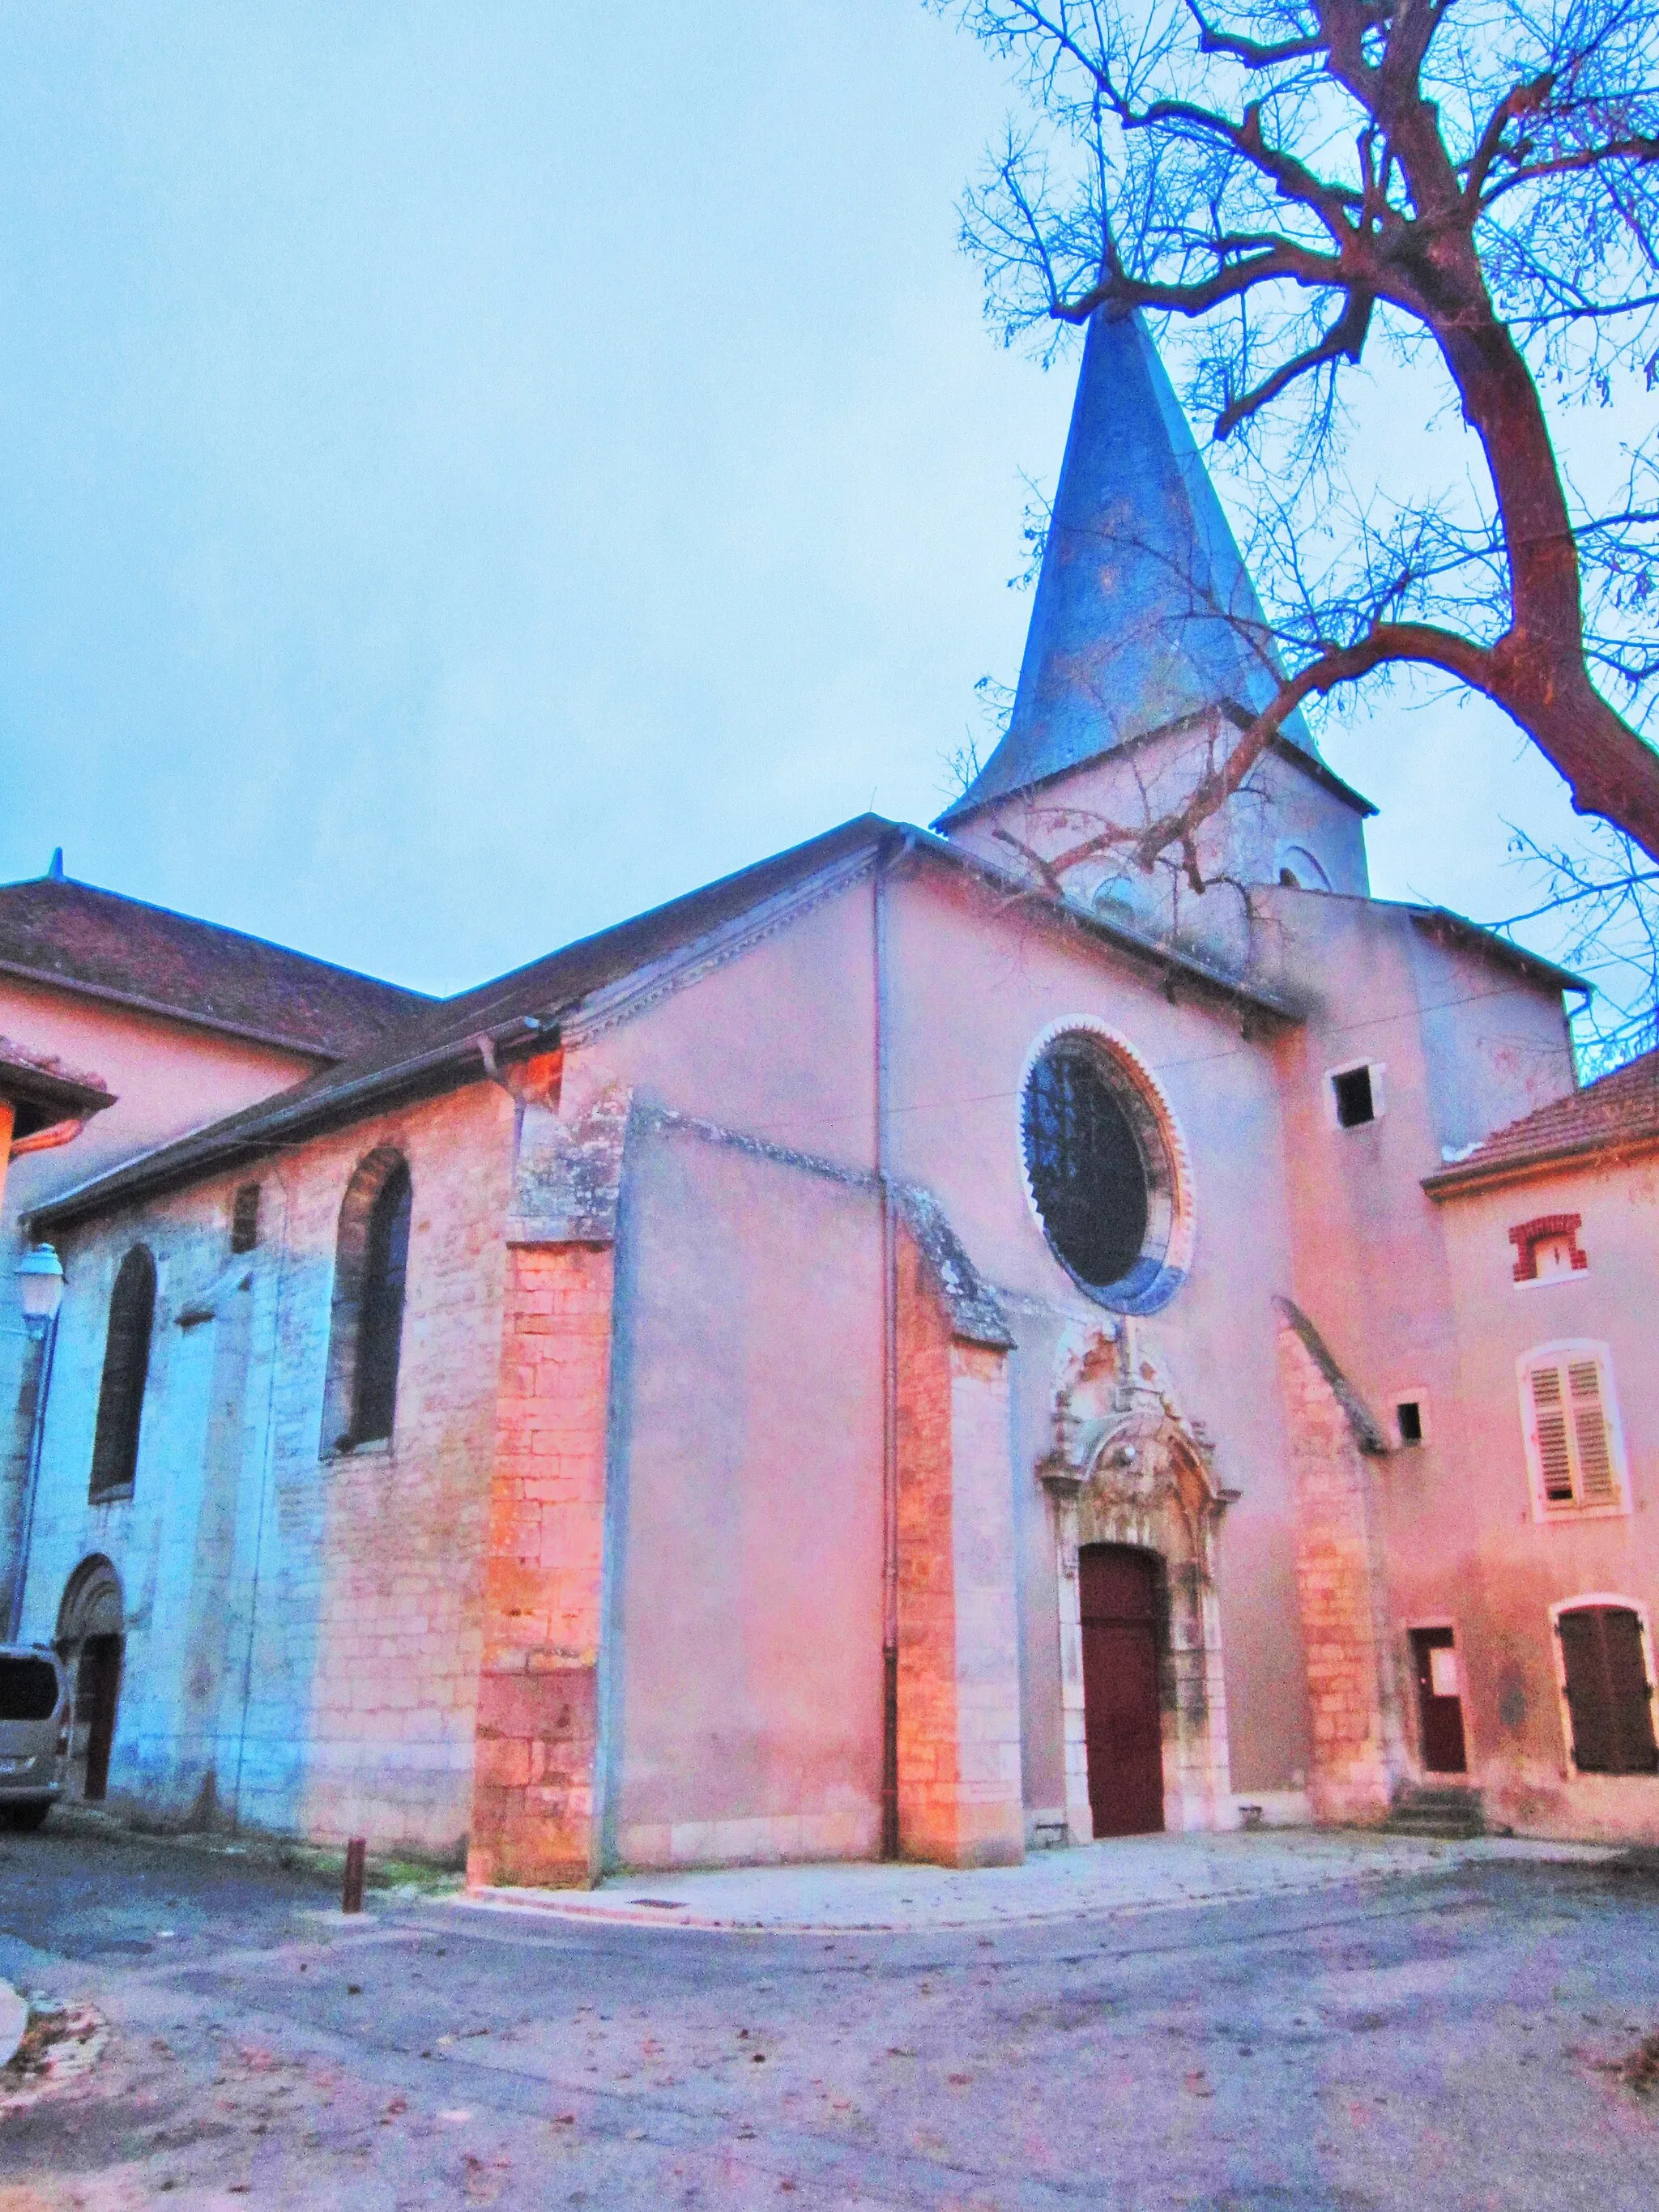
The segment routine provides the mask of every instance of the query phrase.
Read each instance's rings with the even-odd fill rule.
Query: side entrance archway
[[[71,1794],[89,1802],[100,1802],[106,1796],[118,1710],[125,1638],[124,1606],[119,1577],[109,1559],[96,1554],[83,1561],[69,1580],[60,1608],[55,1644],[69,1668],[75,1692],[69,1780]]]

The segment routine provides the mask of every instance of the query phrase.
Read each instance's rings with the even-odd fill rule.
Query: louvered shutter
[[[1528,1378],[1540,1472],[1545,1498],[1550,1504],[1571,1504],[1574,1495],[1572,1462],[1561,1368],[1553,1363],[1531,1368]]]
[[[1561,1614],[1558,1626],[1563,1652],[1574,1763],[1581,1772],[1604,1773],[1614,1771],[1615,1751],[1613,1718],[1598,1614],[1590,1608]]]
[[[1601,1621],[1619,1771],[1650,1774],[1659,1770],[1659,1750],[1653,1730],[1651,1694],[1638,1616],[1632,1609],[1608,1607],[1602,1612]]]
[[[1620,1498],[1619,1468],[1613,1429],[1613,1408],[1603,1362],[1594,1350],[1540,1358],[1525,1366],[1526,1398],[1537,1473],[1547,1510],[1617,1506]]]
[[[1568,1368],[1579,1501],[1586,1505],[1614,1503],[1617,1489],[1603,1400],[1599,1362],[1591,1358],[1571,1362]]]
[[[1558,1625],[1563,1651],[1574,1762],[1581,1772],[1610,1774],[1659,1772],[1659,1749],[1653,1729],[1650,1687],[1639,1617],[1630,1607],[1588,1606],[1561,1613]]]

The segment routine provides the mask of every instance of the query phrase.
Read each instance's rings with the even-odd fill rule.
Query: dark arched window
[[[411,1186],[407,1164],[394,1152],[381,1149],[362,1162],[348,1188],[340,1213],[323,1443],[325,1454],[390,1439],[393,1432],[411,1208]]]
[[[94,1501],[131,1494],[134,1483],[143,1407],[149,1364],[155,1294],[155,1269],[150,1253],[141,1245],[128,1251],[117,1274],[112,1298],[97,1415],[89,1493]]]

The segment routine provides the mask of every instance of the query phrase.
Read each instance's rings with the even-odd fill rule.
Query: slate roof
[[[1112,319],[1103,307],[1091,319],[1009,729],[968,792],[938,818],[941,824],[1136,738],[1221,708],[1242,726],[1272,699],[1279,680],[1259,601],[1184,416],[1139,314]],[[1283,725],[1291,751],[1320,765],[1306,725],[1297,713]]]
[[[1433,1198],[1455,1195],[1461,1190],[1586,1157],[1639,1150],[1659,1144],[1659,1052],[1650,1052],[1593,1083],[1492,1133],[1464,1158],[1424,1180],[1424,1188]]]
[[[335,1060],[361,1051],[433,1004],[430,998],[240,933],[69,878],[50,875],[0,886],[0,972],[254,1041]]]
[[[805,842],[452,998],[433,1003],[384,1042],[337,1066],[57,1197],[30,1217],[36,1233],[160,1189],[170,1188],[387,1105],[479,1079],[484,1039],[493,1057],[524,1053],[606,987],[623,982],[780,896],[902,842],[1011,891],[1024,888],[1005,870],[923,830],[867,813]],[[1120,949],[1171,984],[1176,979],[1268,1017],[1293,1020],[1295,1011],[1269,993],[1243,985],[1197,957],[1084,912],[1054,903],[1056,918]]]

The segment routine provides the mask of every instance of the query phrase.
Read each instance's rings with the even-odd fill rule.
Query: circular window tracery
[[[1146,1073],[1121,1043],[1091,1026],[1061,1026],[1047,1034],[1033,1054],[1022,1091],[1022,1143],[1028,1191],[1050,1249],[1079,1286],[1102,1304],[1128,1313],[1150,1313],[1168,1303],[1184,1279],[1191,1243],[1189,1197],[1184,1158],[1165,1105]]]

